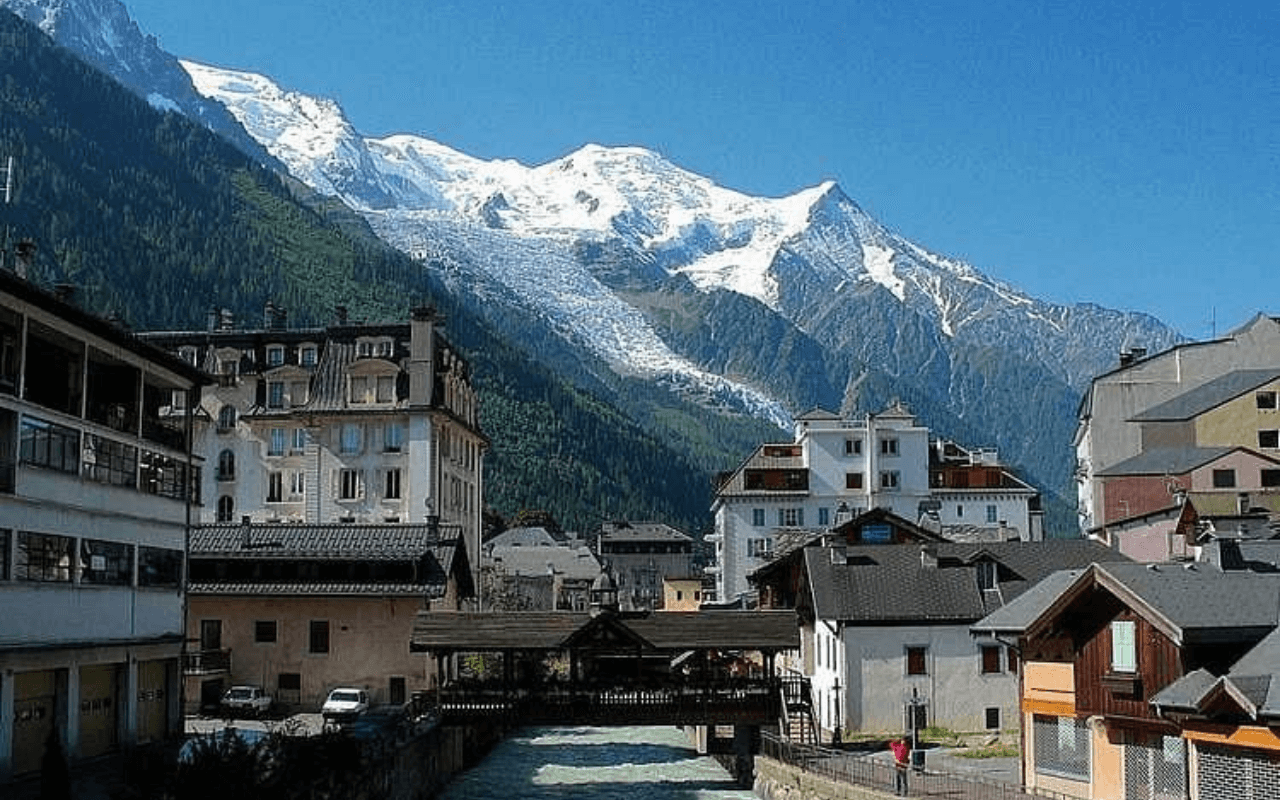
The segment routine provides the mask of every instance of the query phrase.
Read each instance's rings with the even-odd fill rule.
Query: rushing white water
[[[711,757],[698,755],[683,732],[673,727],[582,727],[578,728],[530,728],[517,731],[474,768],[460,776],[442,795],[442,800],[542,800],[756,800],[750,790],[738,788],[727,772]]]

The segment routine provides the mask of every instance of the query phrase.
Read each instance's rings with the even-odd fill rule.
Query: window
[[[1256,393],[1256,405],[1259,410],[1277,410],[1277,393],[1274,391],[1261,391]]]
[[[1079,781],[1088,781],[1090,777],[1089,732],[1086,720],[1064,717],[1035,715],[1033,719],[1034,733],[1034,764],[1037,772],[1055,775]]]
[[[128,544],[94,540],[82,539],[80,564],[81,572],[81,582],[87,584],[129,586],[133,580],[133,569],[132,548]]]
[[[254,624],[254,639],[255,643],[275,643],[277,640],[277,622],[274,620],[257,620]]]
[[[956,509],[956,515],[958,519],[963,517],[963,511],[964,509],[963,504],[957,504]]]
[[[305,451],[309,438],[306,428],[303,427],[293,428],[291,436],[292,439],[290,448],[292,452],[299,453]]]
[[[1214,469],[1212,473],[1212,482],[1214,488],[1234,488],[1236,484],[1235,469]]]
[[[14,565],[14,579],[41,582],[70,582],[72,578],[73,550],[73,538],[64,536],[26,532],[20,532],[18,536],[16,557]]]
[[[232,522],[234,519],[234,499],[230,496],[225,495],[218,498],[216,516],[218,522]]]
[[[830,509],[827,507],[820,507],[818,510],[818,522],[819,526],[825,527],[830,525]]]
[[[280,456],[284,455],[286,451],[287,436],[285,428],[270,428],[268,451],[268,456]]]
[[[862,451],[862,439],[850,438],[844,440],[844,452],[846,456],[860,455]]]
[[[1266,449],[1275,449],[1280,448],[1280,431],[1273,429],[1269,430],[1258,430],[1257,435],[1259,448]]]
[[[355,404],[362,404],[368,402],[369,383],[368,378],[363,376],[352,376],[350,379],[350,403]]]
[[[349,423],[342,425],[340,443],[340,452],[344,454],[352,454],[360,452],[361,448],[362,434],[361,428],[358,424]]]
[[[329,624],[328,620],[311,620],[309,627],[309,644],[308,651],[312,654],[326,654],[330,652],[330,637]]]
[[[225,405],[219,410],[218,427],[219,432],[226,432],[234,430],[237,420],[237,411],[235,407],[231,405]]]
[[[863,474],[860,472],[847,472],[845,478],[845,489],[855,489],[859,490],[863,488]]]
[[[1011,673],[1016,673],[1018,670],[1018,651],[1012,647],[1006,647],[1006,654],[1008,670]]]
[[[22,419],[21,442],[21,461],[28,465],[53,469],[74,474],[79,471],[80,453],[78,432],[74,429],[37,419],[25,417]]]
[[[283,473],[279,471],[272,471],[268,473],[268,485],[266,498],[266,502],[271,503],[279,503],[283,501]]]
[[[400,499],[401,495],[401,470],[397,468],[391,468],[384,471],[383,492],[383,497],[387,499]]]
[[[285,360],[285,348],[280,345],[271,345],[266,348],[267,364],[270,367],[277,367],[283,365]]]
[[[197,348],[190,346],[184,346],[179,348],[179,357],[185,362],[194,366],[198,364],[198,357]]]
[[[387,403],[392,402],[395,398],[395,380],[394,376],[378,376],[376,379],[376,402],[381,403]]]
[[[393,353],[393,343],[388,340],[378,341],[376,348],[377,356],[385,358],[390,358]]]
[[[271,409],[283,409],[285,406],[285,382],[281,381],[268,381],[268,391],[267,406]]]
[[[998,575],[998,567],[996,563],[991,561],[980,561],[975,564],[977,572],[978,585],[981,590],[992,590],[997,587]]]
[[[1116,620],[1111,623],[1112,652],[1111,667],[1114,672],[1136,673],[1136,644],[1135,633],[1136,623],[1131,620]]]
[[[235,456],[233,451],[229,449],[225,449],[219,453],[216,480],[223,481],[235,480]]]
[[[373,356],[373,343],[370,341],[360,341],[357,345],[357,354],[359,358],[365,358]]]
[[[355,500],[363,497],[363,481],[362,474],[359,470],[351,469],[341,469],[339,473],[339,479],[338,496],[340,500]]]
[[[316,346],[303,346],[300,351],[300,364],[304,367],[314,367],[317,362],[318,352]]]
[[[384,452],[399,452],[402,450],[404,437],[404,425],[397,423],[390,423],[384,426],[383,433],[383,440]]]
[[[9,562],[10,550],[11,531],[6,529],[0,529],[0,581],[8,580],[10,577],[10,566]]]
[[[183,556],[182,551],[144,546],[140,546],[138,553],[138,585],[144,587],[178,588],[181,584]]]
[[[90,480],[104,484],[136,488],[138,459],[137,448],[93,434],[85,434],[82,475]]]
[[[1000,646],[983,646],[981,649],[981,670],[982,674],[996,674],[1001,672]]]
[[[1280,487],[1280,469],[1272,468],[1263,468],[1260,474],[1260,485],[1264,488],[1271,488]]]
[[[290,476],[290,490],[289,501],[300,501],[305,498],[306,491],[305,490],[306,486],[305,473],[301,471],[293,471]]]
[[[910,676],[921,675],[927,675],[927,647],[921,646],[908,646],[906,649],[906,674]]]
[[[765,509],[761,508],[752,509],[752,524],[756,527],[764,527],[766,523],[765,520]]]
[[[880,485],[881,489],[892,490],[899,488],[900,482],[900,476],[898,471],[882,471],[880,474]]]
[[[784,508],[779,510],[778,522],[779,527],[800,527],[804,525],[804,519],[803,508]]]
[[[989,524],[995,524],[998,520],[998,510],[996,505],[992,504],[988,504],[986,507],[986,522]]]
[[[884,438],[880,440],[879,446],[880,454],[888,456],[896,456],[899,452],[899,441],[895,438]]]
[[[765,538],[752,538],[747,541],[748,547],[748,556],[756,558],[765,558],[769,557],[771,549],[769,539]]]
[[[309,383],[305,380],[299,380],[289,382],[289,404],[293,407],[299,407],[306,404],[308,400],[308,391]]]

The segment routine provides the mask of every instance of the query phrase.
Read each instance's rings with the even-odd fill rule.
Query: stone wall
[[[755,780],[753,789],[756,795],[764,800],[880,800],[893,797],[891,792],[877,790],[846,783],[833,781],[790,765],[757,754],[755,761]]]

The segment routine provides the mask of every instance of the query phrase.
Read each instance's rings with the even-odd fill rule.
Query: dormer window
[[[993,590],[997,588],[998,578],[998,570],[996,562],[986,561],[976,563],[978,585],[981,590]]]
[[[193,366],[197,365],[198,352],[196,347],[191,346],[184,346],[179,349],[179,357],[185,362]]]
[[[386,403],[393,402],[395,398],[395,376],[378,376],[376,379],[376,402],[381,403]]]
[[[282,366],[285,362],[285,349],[283,345],[269,345],[266,350],[267,364],[268,367],[275,367]]]
[[[283,409],[285,406],[285,389],[286,385],[284,381],[268,381],[267,405],[269,409]]]
[[[225,405],[219,410],[218,423],[218,429],[221,433],[236,429],[237,413],[235,406],[229,405]]]
[[[352,376],[350,379],[350,396],[349,401],[353,404],[362,404],[368,402],[369,384],[369,379],[364,376]]]
[[[393,342],[389,340],[385,340],[377,342],[376,347],[377,354],[379,357],[388,358],[392,357],[393,351]]]
[[[373,341],[366,341],[357,342],[357,356],[360,358],[368,358],[373,356],[374,348]]]
[[[318,348],[313,345],[303,345],[299,352],[299,357],[300,365],[304,367],[314,367],[318,361]]]

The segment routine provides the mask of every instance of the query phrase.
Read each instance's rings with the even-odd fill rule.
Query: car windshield
[[[335,691],[330,695],[330,699],[334,701],[345,702],[358,702],[360,697],[358,692],[350,691]]]
[[[250,699],[253,694],[252,690],[247,688],[232,688],[227,695],[229,699]]]

